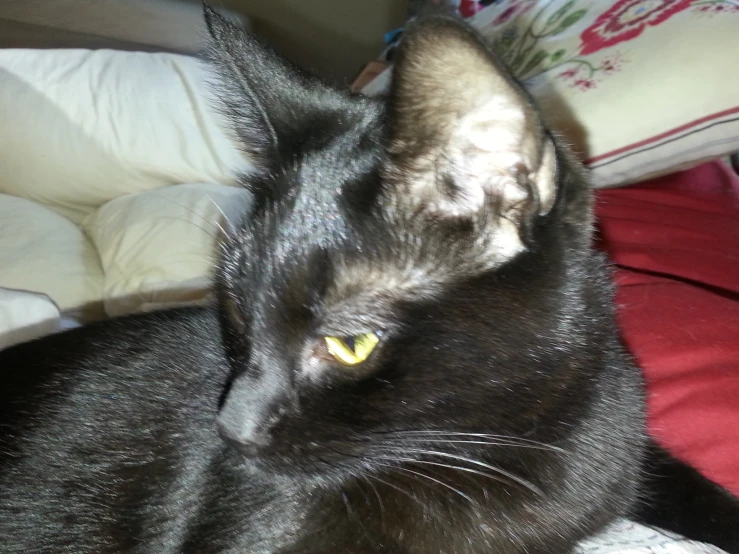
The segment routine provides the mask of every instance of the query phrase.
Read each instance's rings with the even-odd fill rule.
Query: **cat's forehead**
[[[313,166],[301,176],[315,178],[308,184],[303,184],[293,198],[281,201],[280,216],[274,210],[267,219],[270,224],[256,226],[261,232],[271,228],[267,249],[263,249],[261,264],[269,266],[262,284],[284,301],[302,303],[320,293],[320,305],[328,310],[323,315],[337,320],[338,326],[369,317],[379,323],[392,318],[393,307],[398,303],[428,299],[441,292],[445,283],[457,272],[447,270],[455,264],[442,256],[443,249],[433,246],[432,234],[415,234],[413,230],[386,219],[385,214],[375,206],[363,211],[345,200],[343,185],[351,186],[382,187],[376,175],[368,175],[363,182],[342,183],[340,178],[325,180],[327,175],[314,172]]]
[[[381,187],[376,155],[368,149],[359,147],[356,140],[338,137],[332,143],[320,148],[304,152],[284,170],[283,178],[288,182],[285,188],[289,192],[277,199],[273,210],[278,214],[273,231],[274,246],[282,251],[291,250],[297,257],[302,252],[308,252],[317,247],[332,248],[349,240],[350,231],[362,207],[357,205],[355,196],[370,197],[366,193]]]
[[[325,173],[315,172],[315,165],[301,176],[315,178],[301,186],[282,216],[274,220],[271,244],[267,250],[268,264],[274,264],[272,274],[282,274],[282,282],[294,284],[302,279],[301,287],[321,288],[321,303],[345,321],[368,313],[384,319],[399,302],[421,302],[441,295],[450,283],[473,277],[498,266],[507,256],[504,246],[495,248],[505,256],[490,258],[487,242],[495,240],[495,236],[479,236],[471,226],[447,226],[399,218],[384,206],[382,197],[374,198],[375,203],[362,209],[346,201],[345,193],[348,186],[381,188],[386,185],[378,173],[367,174],[363,180],[342,181],[341,176],[327,180]]]

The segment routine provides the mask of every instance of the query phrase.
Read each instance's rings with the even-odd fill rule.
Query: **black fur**
[[[16,346],[0,353],[0,552],[283,553],[520,553],[563,554],[616,518],[633,514],[736,551],[737,501],[652,446],[644,431],[644,389],[641,376],[617,338],[608,265],[591,247],[591,193],[576,164],[563,149],[542,126],[531,103],[472,32],[455,20],[429,16],[409,29],[399,53],[394,89],[387,103],[337,91],[298,70],[206,8],[214,43],[211,58],[225,79],[223,105],[246,149],[262,168],[245,180],[258,200],[226,247],[217,277],[218,307],[177,310],[117,319]],[[321,341],[324,335],[350,336],[380,330],[382,341],[363,365],[350,369],[332,361]],[[496,167],[480,182],[459,165],[501,154],[471,145],[458,123],[468,117],[516,159],[515,167]],[[439,61],[426,52],[436,44],[470,61],[454,81],[425,72]],[[477,87],[488,84],[507,108],[491,112],[476,104]],[[665,493],[687,474],[700,497]],[[666,513],[673,503],[685,511],[681,517]],[[645,476],[653,476],[657,487],[645,488]],[[477,203],[478,183],[486,192]]]

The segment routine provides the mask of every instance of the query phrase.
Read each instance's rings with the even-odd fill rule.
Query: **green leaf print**
[[[522,64],[524,60],[524,57],[523,53],[519,53],[513,60],[510,64],[510,65],[509,69],[515,74],[521,74],[518,70]]]
[[[550,62],[556,62],[560,60],[566,53],[566,49],[561,49],[552,54]]]
[[[545,59],[549,56],[548,52],[544,50],[540,50],[532,57],[522,70],[520,74],[524,75],[531,71],[537,66]]]
[[[500,55],[505,54],[513,45],[518,37],[517,29],[513,28],[509,28],[504,31],[499,39],[494,43],[494,47],[496,51]]]
[[[571,0],[564,5],[551,15],[546,22],[546,26],[554,25],[557,22],[563,17],[566,12],[570,10],[575,3],[575,1]]]
[[[554,32],[550,33],[553,35],[559,34],[567,29],[584,17],[587,12],[585,9],[581,9],[570,14],[564,19]]]

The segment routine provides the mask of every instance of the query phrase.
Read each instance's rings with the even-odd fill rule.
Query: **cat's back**
[[[83,537],[100,537],[101,542],[87,545],[95,551],[125,547],[125,543],[103,544],[117,535],[131,540],[143,533],[164,532],[156,520],[169,511],[160,508],[181,503],[179,518],[187,518],[188,506],[176,496],[186,489],[178,481],[186,475],[195,479],[222,447],[215,430],[214,420],[220,393],[227,378],[227,365],[222,351],[216,315],[208,309],[186,309],[129,317],[89,326],[19,345],[0,352],[0,362],[3,384],[0,388],[0,535],[8,552],[55,546],[57,551]],[[178,520],[177,514],[168,513],[170,520]]]
[[[203,379],[210,379],[226,371],[216,314],[208,309],[193,308],[164,311],[125,317],[89,325],[14,346],[0,352],[0,364],[3,384],[0,393],[0,436],[33,413],[32,423],[38,424],[44,421],[44,412],[58,416],[65,410],[65,405],[78,397],[90,404],[107,400],[114,413],[127,404],[158,402],[173,392],[182,393]],[[83,403],[74,408],[84,408]]]

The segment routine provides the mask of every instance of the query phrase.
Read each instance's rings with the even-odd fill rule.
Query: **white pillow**
[[[0,194],[0,287],[43,293],[50,297],[62,310],[82,308],[100,301],[103,285],[103,273],[94,247],[77,226],[68,219],[41,205],[21,198]]]
[[[248,170],[250,165],[231,139],[212,110],[205,83],[209,77],[204,66],[196,59],[180,55],[109,51],[0,49],[0,192],[43,202],[77,222],[107,201],[126,194],[178,183],[205,182],[232,184],[234,172]]]
[[[499,0],[472,17],[471,24],[490,42],[541,105],[551,126],[565,135],[590,169],[594,186],[603,187],[626,184],[683,168],[739,150],[739,75],[734,68],[739,47],[739,3],[730,2],[575,0]],[[386,91],[392,74],[388,69],[361,90],[368,95]]]
[[[61,316],[57,307],[49,298],[42,294],[0,288],[0,350],[15,344],[37,338],[61,330]]]
[[[105,275],[103,295],[106,314],[113,315],[135,312],[146,305],[199,300],[207,293],[218,247],[223,232],[232,233],[230,222],[235,225],[252,197],[245,189],[211,184],[189,184],[158,189],[118,198],[107,203],[84,220],[83,227],[98,250]]]

